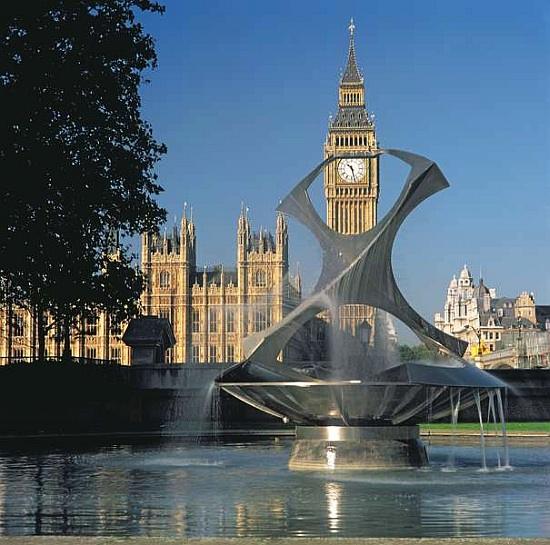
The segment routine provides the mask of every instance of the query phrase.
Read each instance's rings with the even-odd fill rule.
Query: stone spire
[[[336,115],[330,122],[329,129],[334,128],[366,128],[371,127],[373,123],[366,109],[364,79],[357,65],[354,42],[354,36],[355,26],[352,18],[349,28],[349,46],[347,64],[339,82],[339,98],[338,103],[339,109]],[[352,109],[346,112],[342,112],[342,108]]]
[[[241,202],[241,212],[239,216],[238,223],[237,236],[238,248],[237,252],[238,256],[238,261],[246,260],[247,252],[249,248],[250,244],[250,225],[248,217],[248,208]]]
[[[354,85],[359,84],[363,84],[363,77],[357,65],[354,43],[354,35],[355,27],[353,19],[351,18],[349,27],[349,47],[347,64],[342,76],[341,83]]]

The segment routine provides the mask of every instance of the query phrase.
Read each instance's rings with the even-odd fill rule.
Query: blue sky
[[[193,206],[198,236],[198,257],[200,264],[235,264],[237,218],[241,201],[246,201],[254,225],[273,228],[275,205],[299,179],[321,160],[329,113],[336,111],[338,76],[346,61],[349,17],[356,19],[356,52],[366,80],[367,108],[375,114],[380,146],[410,150],[437,160],[452,186],[423,204],[404,224],[394,251],[394,265],[402,291],[428,320],[442,307],[448,280],[467,262],[477,278],[481,268],[486,283],[511,297],[525,289],[535,292],[537,303],[550,304],[550,3],[544,0],[517,2],[499,0],[449,2],[441,1],[218,1],[200,2],[165,0],[166,14],[142,17],[145,27],[156,39],[160,65],[142,91],[144,117],[152,123],[156,137],[167,144],[168,152],[157,169],[165,191],[159,199],[173,217],[180,217],[184,200]],[[307,285],[314,283],[320,255],[311,237],[293,221],[290,226],[292,271],[298,260]],[[382,165],[380,214],[385,212],[401,188],[403,169]]]

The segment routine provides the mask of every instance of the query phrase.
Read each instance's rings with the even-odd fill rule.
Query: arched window
[[[232,344],[226,346],[226,361],[229,362],[234,362],[235,360],[235,349],[234,345],[230,345]]]
[[[192,345],[192,356],[191,361],[194,363],[198,363],[200,360],[200,347],[197,345]]]
[[[97,349],[94,347],[87,347],[86,350],[86,358],[89,359],[97,359]]]
[[[96,316],[89,316],[85,321],[85,334],[90,335],[94,336],[98,334],[98,317]]]
[[[192,332],[196,333],[200,332],[201,328],[200,313],[198,309],[192,309],[191,317],[192,325]]]
[[[218,331],[218,313],[216,308],[210,308],[209,311],[209,332],[212,333],[217,333]]]
[[[115,362],[120,363],[121,361],[121,348],[119,347],[111,347],[110,352],[110,359]]]
[[[25,336],[25,319],[23,315],[18,313],[19,314],[15,314],[13,325],[13,336],[17,337],[21,337]]]
[[[217,361],[217,346],[215,345],[210,345],[209,348],[209,357],[208,359],[209,363],[216,363]]]
[[[122,333],[122,324],[117,320],[113,320],[110,324],[110,329],[111,335],[116,336],[120,336]]]
[[[233,309],[226,309],[226,332],[231,333],[235,332],[235,313]]]
[[[24,357],[24,350],[21,348],[15,348],[13,351],[13,356],[12,356],[15,361],[22,360]]]
[[[263,330],[266,329],[267,325],[267,319],[266,312],[262,310],[256,310],[254,314],[254,331],[258,332]]]
[[[265,287],[267,284],[266,272],[263,270],[257,270],[255,276],[255,285],[258,287]]]
[[[159,284],[161,288],[166,288],[170,287],[170,273],[167,271],[162,271],[160,274],[159,280]]]

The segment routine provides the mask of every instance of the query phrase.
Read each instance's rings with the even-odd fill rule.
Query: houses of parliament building
[[[180,224],[162,235],[143,235],[141,242],[141,267],[146,279],[146,286],[141,299],[143,313],[170,319],[177,343],[167,355],[170,363],[201,362],[238,362],[243,358],[242,341],[248,334],[261,330],[280,320],[299,303],[301,296],[300,279],[289,274],[287,221],[283,215],[277,215],[274,235],[266,230],[253,231],[246,209],[242,208],[237,224],[236,267],[201,267],[197,265],[197,236],[195,222],[184,212]],[[355,234],[371,229],[376,222],[379,187],[379,171],[378,158],[349,158],[330,163],[324,170],[324,192],[326,200],[326,221],[331,228],[343,234]],[[324,147],[324,157],[376,150],[378,146],[373,118],[366,109],[364,79],[356,61],[354,38],[355,27],[352,21],[349,27],[349,44],[347,62],[339,83],[337,113],[330,121]],[[82,326],[82,333],[73,335],[73,355],[129,363],[129,351],[121,339],[122,327],[111,324],[108,316],[100,315]],[[32,357],[36,350],[33,316],[25,309],[14,309],[9,324],[7,309],[0,309],[0,356],[6,361]],[[371,309],[361,305],[348,305],[340,308],[340,326],[353,332],[357,324],[372,320]],[[61,352],[60,342],[52,331],[46,346],[47,356],[58,356]]]

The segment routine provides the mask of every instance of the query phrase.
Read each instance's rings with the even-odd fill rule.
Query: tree
[[[128,247],[124,246],[116,261],[110,257],[111,232],[119,232],[125,238],[154,229],[166,216],[153,197],[161,191],[154,168],[166,148],[154,139],[151,126],[141,118],[139,88],[145,72],[156,67],[157,60],[152,37],[145,33],[135,16],[138,11],[163,13],[164,8],[151,0],[43,0],[32,2],[7,2],[0,12],[0,94],[2,133],[0,148],[0,168],[3,176],[0,191],[0,275],[8,300],[31,307],[37,319],[39,358],[43,358],[46,329],[46,312],[62,323],[65,334],[65,354],[70,350],[69,333],[78,315],[99,307],[127,316],[135,312],[142,285],[141,275],[132,266]]]
[[[446,356],[422,344],[412,346],[406,345],[399,345],[400,360],[403,362],[420,361],[432,361],[445,359]]]

